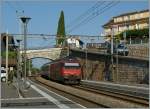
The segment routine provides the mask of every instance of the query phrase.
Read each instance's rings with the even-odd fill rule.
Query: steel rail
[[[148,106],[149,105],[149,101],[143,97],[144,98],[136,96],[124,93],[116,92],[114,92],[110,90],[104,90],[106,89],[99,90],[95,89],[92,87],[78,86],[72,86],[72,87],[87,91],[94,93],[107,95],[115,98],[129,101],[136,103],[141,104],[145,106]]]
[[[96,90],[102,90],[117,93],[117,92],[127,95],[139,98],[144,99],[148,101],[149,99],[148,95],[149,95],[148,91],[149,92],[147,89],[149,88],[145,88],[143,87],[145,89],[141,90],[142,88],[142,87],[138,87],[136,88],[132,86],[127,86],[129,87],[125,86],[123,87],[125,88],[115,85],[113,87],[113,83],[112,85],[108,84],[109,85],[101,84],[95,84],[97,83],[93,84],[87,83],[85,81],[85,84],[82,80],[81,85],[84,87],[89,87]]]
[[[42,86],[52,88],[58,91],[60,91],[66,94],[68,94],[75,97],[83,100],[94,104],[96,105],[100,105],[98,106],[105,108],[111,108],[107,106],[101,104],[101,105],[93,101],[88,100],[84,98],[74,95],[64,91],[58,89],[49,85],[47,85],[47,84],[37,80],[37,78],[36,80],[34,76],[34,79],[34,83],[35,81],[39,83],[41,84],[39,85],[44,85]],[[31,77],[30,78],[32,81],[33,79],[32,77]],[[71,87],[71,86],[70,85],[70,87]],[[49,89],[48,88],[48,90],[49,90]]]
[[[91,94],[97,94],[98,96],[101,96],[102,95],[102,96],[106,96],[107,97],[107,96],[114,99],[113,99],[118,101],[118,100],[123,102],[128,102],[135,105],[138,105],[143,107],[148,107],[149,106],[149,102],[146,100],[138,97],[130,96],[125,94],[118,93],[116,92],[116,93],[108,92],[108,91],[99,91],[100,90],[92,89],[91,87],[86,88],[81,86],[73,85],[72,86],[67,86],[67,87],[74,88],[82,91],[85,91],[91,93]],[[68,93],[68,92],[66,92],[60,89],[58,89],[52,86],[49,86],[50,85],[37,80],[39,82],[44,85],[48,87],[51,87],[57,90],[63,91],[64,93]],[[79,98],[79,96],[75,95],[72,94],[74,96]],[[95,104],[98,104],[93,101],[89,100],[91,102],[95,103]],[[81,99],[84,99],[84,98],[81,97]],[[84,100],[89,101],[87,99]],[[71,93],[69,93],[71,95]],[[105,105],[103,107],[105,107]]]

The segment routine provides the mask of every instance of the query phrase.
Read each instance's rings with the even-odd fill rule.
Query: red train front
[[[73,59],[67,58],[69,59],[64,59],[53,62],[50,66],[49,75],[50,73],[49,77],[52,81],[53,80],[61,82],[68,84],[78,84],[80,83],[81,75],[81,70],[79,62],[75,59]]]

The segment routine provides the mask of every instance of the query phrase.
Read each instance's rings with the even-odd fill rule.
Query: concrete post
[[[113,48],[114,50],[113,45],[113,38],[114,32],[114,28],[112,27],[111,40],[111,65],[112,63],[111,68],[112,78],[114,82],[114,80],[115,76],[114,78],[115,74],[114,76],[114,70],[113,65],[114,67],[113,58]]]
[[[31,71],[30,64],[31,60],[30,59],[28,60],[29,64],[29,70],[28,73],[30,77],[31,75]]]
[[[6,81],[8,84],[8,31],[6,34],[6,64],[5,62],[6,68]]]
[[[27,70],[26,67],[27,69],[26,63],[27,65],[26,61],[27,63],[26,59],[27,60],[26,52],[27,48],[27,24],[31,18],[27,17],[22,17],[19,19],[21,19],[24,25],[24,88],[25,86],[26,78],[27,74]]]
[[[85,61],[86,67],[85,71],[86,69],[86,76],[85,74],[86,78],[87,81],[87,67],[88,69],[87,64],[87,49],[86,47],[85,55],[86,61],[85,59],[86,63]]]
[[[130,37],[130,45],[131,43],[131,35]]]

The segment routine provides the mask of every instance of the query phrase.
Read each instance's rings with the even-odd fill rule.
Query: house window
[[[135,25],[136,29],[139,29],[139,24],[137,24]]]
[[[117,19],[115,17],[114,20],[115,24],[117,21]]]
[[[135,14],[135,19],[139,19],[139,14]]]
[[[117,18],[117,22],[122,22],[122,20],[123,22],[122,17],[118,17],[120,18]]]
[[[149,10],[148,12],[144,13],[144,17],[149,17]]]
[[[141,14],[140,12],[140,18],[143,18],[144,17],[142,12]]]
[[[128,16],[124,16],[124,21],[125,21],[129,20]]]
[[[135,18],[135,16],[134,15],[130,15],[130,20],[134,20]]]
[[[143,23],[139,25],[140,30],[141,29],[146,28],[148,27],[148,23]]]

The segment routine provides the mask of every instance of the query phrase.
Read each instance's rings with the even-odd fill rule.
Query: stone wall
[[[116,68],[114,73],[116,78],[115,77],[115,82],[126,83],[135,83],[139,84],[143,82],[144,78],[146,75],[147,73],[148,75],[148,68],[145,68],[145,66],[141,67],[143,66],[139,66],[135,64],[136,65],[126,64],[119,64],[118,67],[118,72],[117,72]]]
[[[128,84],[128,83],[133,84],[148,83],[149,79],[147,75],[149,74],[149,62],[148,60],[134,59],[130,58],[126,58],[120,57],[118,60],[118,64],[116,64],[116,60],[114,56],[114,64],[112,68],[111,61],[111,60],[110,56],[104,56],[97,54],[93,54],[89,53],[87,57],[87,64],[86,66],[86,61],[84,52],[74,52],[73,54],[75,55],[80,62],[81,66],[82,74],[82,79],[85,79],[97,81],[108,81],[112,82]],[[145,80],[144,80],[147,76],[146,83]],[[113,68],[113,70],[111,69]]]
[[[94,80],[99,81],[99,80],[103,80],[103,72],[105,64],[104,62],[97,61],[87,60],[87,66],[86,64],[86,60],[84,59],[82,59],[78,58],[79,62],[80,61],[82,73],[82,79]]]
[[[148,44],[131,44],[133,45],[128,45],[129,52],[129,56],[143,57],[145,57],[143,58],[149,57],[149,48]]]

